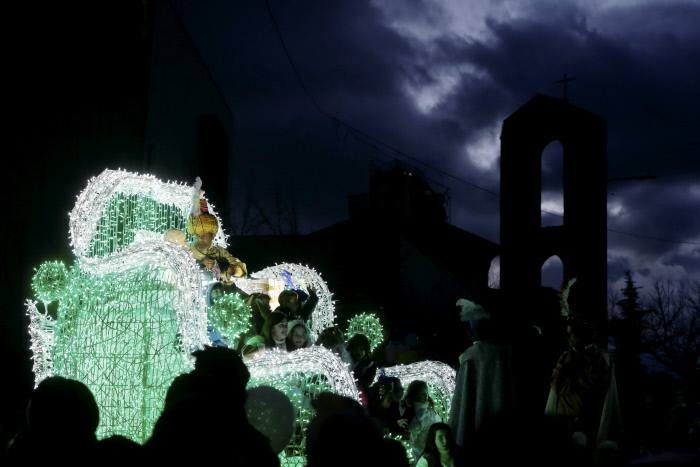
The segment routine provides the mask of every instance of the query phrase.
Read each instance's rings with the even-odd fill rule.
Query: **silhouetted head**
[[[246,386],[250,378],[250,374],[246,366],[237,352],[231,349],[223,347],[206,347],[202,350],[195,351],[193,355],[196,359],[194,372],[190,373],[197,377],[207,378],[214,385],[214,389],[219,390],[228,397],[231,401],[236,400],[244,402]]]
[[[370,343],[368,338],[363,334],[358,334],[353,335],[348,341],[347,344],[347,349],[350,353],[352,357],[355,362],[359,361],[366,357],[370,355]]]
[[[141,445],[130,439],[119,435],[114,435],[98,441],[96,447],[96,457],[97,461],[103,461],[109,465],[117,465],[129,462],[137,462],[141,458],[143,454]]]
[[[367,416],[362,406],[355,400],[329,393],[322,393],[312,401],[312,405],[316,411],[316,415],[308,427],[307,445],[308,467],[323,466],[344,466],[369,464],[382,446],[382,435],[374,424]],[[362,449],[348,449],[348,440]]]
[[[53,376],[43,380],[34,391],[27,410],[27,419],[30,430],[34,436],[47,437],[54,439],[69,439],[78,442],[82,440],[94,440],[97,427],[99,423],[99,410],[94,397],[86,385],[81,382],[57,376]]]
[[[343,334],[337,326],[324,329],[320,334],[316,342],[317,345],[320,345],[330,350],[334,350],[340,345],[344,343]]]
[[[298,311],[300,305],[299,302],[299,296],[295,291],[291,290],[284,290],[278,295],[278,300],[280,307],[284,308],[289,311],[294,312]]]

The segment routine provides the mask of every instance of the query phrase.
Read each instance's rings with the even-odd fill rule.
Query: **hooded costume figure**
[[[491,330],[491,314],[481,306],[469,300],[461,299],[456,304],[461,307],[460,320],[469,322],[475,337],[474,343],[460,357],[460,364],[456,379],[456,384],[450,411],[449,424],[454,434],[456,443],[463,448],[471,443],[474,435],[484,420],[501,412],[511,409],[515,406],[515,397],[516,393],[513,368],[513,354],[511,346],[494,339]]]

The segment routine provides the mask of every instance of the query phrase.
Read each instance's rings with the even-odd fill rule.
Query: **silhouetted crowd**
[[[46,464],[66,465],[143,463],[179,465],[187,462],[243,466],[276,466],[281,464],[268,439],[250,424],[245,413],[246,388],[251,376],[245,363],[267,348],[288,351],[319,344],[335,352],[352,369],[360,394],[360,402],[330,393],[321,393],[310,402],[315,414],[306,431],[305,451],[307,466],[394,466],[445,467],[507,465],[604,466],[630,465],[620,445],[622,438],[613,362],[607,353],[596,346],[591,326],[573,317],[566,322],[567,349],[559,355],[549,381],[542,390],[527,380],[542,377],[536,366],[542,356],[537,353],[538,329],[516,341],[505,339],[489,312],[476,303],[461,299],[462,316],[473,342],[460,357],[456,387],[448,420],[440,419],[425,380],[414,380],[404,388],[400,380],[378,371],[367,337],[358,333],[347,341],[337,326],[324,330],[313,343],[307,322],[317,301],[313,290],[307,295],[288,290],[279,299],[280,307],[270,311],[269,297],[259,293],[246,297],[254,310],[253,331],[242,338],[236,349],[228,348],[226,342],[194,352],[195,369],[174,379],[166,394],[163,410],[148,440],[143,445],[119,435],[98,440],[99,411],[93,395],[83,383],[57,376],[44,379],[35,389],[27,407],[27,426],[13,438],[3,453],[3,465]]]

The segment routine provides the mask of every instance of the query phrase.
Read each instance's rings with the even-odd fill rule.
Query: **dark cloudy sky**
[[[560,97],[560,88],[552,82],[565,72],[577,78],[569,87],[569,101],[608,119],[608,176],[655,175],[655,180],[609,184],[608,228],[633,233],[638,237],[609,232],[609,279],[616,289],[623,271],[631,268],[640,282],[647,285],[653,277],[700,278],[700,1],[587,0],[455,0],[291,1],[269,0],[288,49],[312,97],[326,111],[444,172],[423,169],[436,188],[449,190],[451,223],[498,242],[498,198],[444,174],[450,174],[495,192],[499,191],[499,137],[502,120],[537,92]],[[391,155],[387,149],[375,149],[322,115],[304,93],[287,60],[262,0],[184,2],[173,1],[236,118],[234,181],[237,200],[243,200],[246,193],[269,200],[275,190],[295,201],[301,212],[302,231],[308,232],[346,217],[346,195],[366,191],[369,170]],[[550,175],[544,180],[543,207],[554,212],[561,209],[555,195],[547,190],[557,186]],[[546,148],[545,174],[556,172],[557,145]],[[638,236],[652,237],[686,243],[658,241]]]

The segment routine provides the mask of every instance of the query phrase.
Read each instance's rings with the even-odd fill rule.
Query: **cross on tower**
[[[570,77],[565,73],[564,72],[563,78],[555,81],[556,84],[562,84],[563,90],[563,99],[564,101],[568,101],[567,94],[567,83],[576,80],[576,78],[574,77]]]

